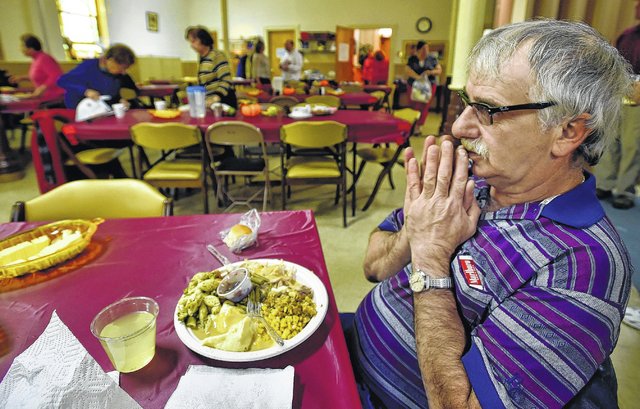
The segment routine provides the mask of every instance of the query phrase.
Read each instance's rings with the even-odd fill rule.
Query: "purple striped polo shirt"
[[[549,200],[515,205],[492,212],[483,212],[478,223],[476,234],[458,249],[451,262],[451,272],[455,282],[455,292],[469,347],[462,361],[480,403],[486,408],[559,408],[568,402],[590,379],[598,367],[611,353],[616,344],[629,295],[632,268],[628,252],[595,196],[595,177],[586,173],[586,181],[568,192]],[[427,402],[416,357],[412,292],[409,287],[410,265],[378,285],[365,298],[357,310],[355,320],[356,338],[354,366],[363,382],[387,407],[424,408]],[[385,231],[399,231],[403,222],[402,209],[397,209],[379,227]],[[484,181],[477,182],[476,196],[482,207],[482,197],[488,197],[488,187]]]

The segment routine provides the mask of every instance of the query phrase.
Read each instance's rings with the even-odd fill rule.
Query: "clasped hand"
[[[427,268],[432,270],[433,274],[448,275],[448,266],[450,259],[456,248],[475,233],[480,210],[473,194],[474,182],[468,178],[468,154],[462,147],[455,150],[450,136],[445,137],[440,147],[436,145],[434,136],[428,136],[425,141],[423,155],[419,164],[410,147],[406,150],[405,157],[407,180],[407,187],[404,207],[406,232],[411,250],[412,263],[423,269]]]

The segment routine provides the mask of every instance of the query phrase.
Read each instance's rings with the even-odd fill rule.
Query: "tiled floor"
[[[402,205],[405,184],[403,168],[397,166],[393,173],[396,189],[392,190],[386,180],[382,186],[373,205],[367,212],[358,211],[355,217],[349,216],[347,230],[342,227],[340,206],[333,206],[334,189],[330,187],[295,188],[288,209],[312,208],[315,214],[326,260],[339,310],[343,312],[354,311],[363,297],[374,286],[365,280],[362,271],[362,262],[369,234],[390,211]],[[640,394],[640,370],[640,332],[623,324],[618,345],[613,355],[619,383],[620,408],[639,408]],[[635,265],[640,265],[640,206],[624,211],[615,210],[605,203],[605,209],[622,234],[635,260]],[[16,182],[0,183],[0,222],[8,221],[11,204],[18,200],[27,200],[38,195],[33,168],[29,165],[25,179]],[[358,203],[361,208],[367,198],[367,193],[373,186],[379,170],[376,166],[368,165],[362,178],[358,183]],[[177,200],[175,211],[177,215],[203,212],[200,193]],[[425,133],[435,132],[439,126],[440,116],[431,114],[424,129]],[[280,210],[279,189],[275,189],[271,209]],[[630,305],[640,306],[640,298],[635,290]],[[417,138],[411,144],[419,149],[423,139]]]

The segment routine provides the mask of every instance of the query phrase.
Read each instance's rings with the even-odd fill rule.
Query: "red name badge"
[[[459,259],[460,266],[464,274],[466,282],[469,286],[480,290],[484,289],[480,275],[477,270],[474,261],[471,256],[467,255],[461,255],[457,258]]]

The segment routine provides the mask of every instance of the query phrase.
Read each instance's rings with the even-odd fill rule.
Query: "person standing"
[[[597,179],[597,196],[601,199],[612,198],[612,206],[619,209],[628,209],[634,207],[635,182],[640,174],[640,24],[639,24],[624,31],[617,40],[616,47],[622,56],[631,63],[634,73],[634,89],[630,96],[625,99],[622,111],[622,120],[619,132],[620,138],[613,143],[604,155],[595,171]],[[640,20],[640,1],[637,0],[635,10],[636,18]],[[615,190],[615,197],[612,191]]]
[[[256,79],[260,84],[270,84],[270,79],[271,75],[270,66],[268,58],[264,54],[265,45],[262,40],[258,40],[255,46],[255,51],[252,57],[252,78]]]
[[[294,45],[293,40],[288,39],[285,43],[285,53],[280,61],[280,68],[282,71],[282,76],[284,81],[295,80],[300,80],[303,63],[303,59],[302,55],[298,50],[294,49]]]
[[[388,79],[389,62],[385,57],[382,51],[378,50],[367,58],[364,62],[362,78],[365,80],[365,84],[371,84],[375,85],[382,84],[386,84]]]
[[[206,101],[208,106],[215,102],[221,102],[237,109],[237,100],[234,87],[232,83],[232,78],[229,64],[227,58],[222,52],[218,51],[213,48],[213,39],[207,29],[201,26],[187,27],[185,38],[190,42],[191,48],[199,55],[198,74],[198,83],[206,88]]]
[[[31,34],[25,34],[20,37],[22,51],[24,55],[33,59],[28,75],[16,76],[11,76],[10,81],[16,83],[25,80],[30,80],[33,84],[35,88],[29,97],[41,97],[47,100],[54,100],[60,98],[64,95],[65,91],[56,84],[63,72],[57,61],[50,55],[42,51],[42,47],[39,38]]]
[[[410,57],[405,68],[405,72],[409,86],[407,92],[410,96],[412,92],[412,87],[415,81],[427,77],[431,85],[432,99],[435,94],[437,81],[437,77],[442,73],[442,68],[436,57],[431,56],[428,43],[424,41],[418,41],[416,45],[416,54]],[[431,100],[426,103],[411,101],[410,106],[415,109],[421,111],[421,116],[418,125],[421,126],[426,121]]]
[[[56,84],[67,91],[64,98],[66,107],[73,109],[85,98],[97,100],[102,96],[108,96],[112,98],[107,102],[114,103],[118,101],[127,105],[127,101],[120,98],[121,79],[129,67],[135,63],[135,54],[130,48],[122,44],[115,44],[106,50],[102,56],[96,59],[89,59],[82,62],[72,70],[61,76]]]

